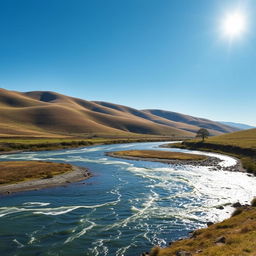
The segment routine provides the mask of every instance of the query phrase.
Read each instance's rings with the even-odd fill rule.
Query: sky
[[[163,109],[215,120],[224,121],[240,122],[256,126],[256,28],[256,9],[255,0],[97,0],[0,0],[0,87],[10,90],[23,91],[48,90],[88,100],[100,100],[124,105],[140,109]],[[223,24],[227,15],[237,10],[242,13],[246,23],[245,29],[234,38],[223,32]]]

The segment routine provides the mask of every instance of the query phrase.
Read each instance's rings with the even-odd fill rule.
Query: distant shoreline
[[[72,165],[72,171],[67,172],[62,174],[56,175],[51,178],[43,179],[37,179],[28,181],[24,181],[13,184],[0,185],[0,194],[1,196],[10,194],[18,192],[22,192],[26,191],[37,190],[45,188],[48,188],[62,186],[72,183],[84,180],[89,178],[93,176],[92,175],[87,168],[83,167],[80,167]]]
[[[173,138],[167,137],[157,137],[149,138],[151,137],[129,138],[107,138],[101,137],[93,139],[80,139],[76,138],[72,139],[69,138],[65,139],[54,139],[40,138],[36,139],[36,138],[32,139],[20,138],[15,139],[13,138],[0,138],[0,155],[20,153],[24,152],[47,151],[67,149],[81,148],[91,146],[105,145],[116,144],[130,143],[159,142],[169,142],[173,140]],[[183,139],[179,137],[173,141],[179,141]],[[26,143],[23,142],[26,141]]]

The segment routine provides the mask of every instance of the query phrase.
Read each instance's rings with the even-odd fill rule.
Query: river
[[[163,142],[106,145],[67,150],[36,152],[32,152],[0,156],[0,160],[43,160],[61,162],[67,162],[75,165],[88,167],[94,176],[87,180],[61,187],[19,193],[0,198],[0,256],[123,256],[137,256],[144,251],[148,251],[153,245],[166,246],[171,241],[187,236],[189,232],[201,227],[205,227],[208,221],[220,221],[230,216],[234,209],[229,205],[235,202],[248,203],[256,194],[256,177],[250,177],[245,173],[221,171],[211,171],[209,167],[195,167],[186,165],[180,166],[154,162],[136,161],[113,158],[105,155],[105,152],[133,149],[154,149],[187,152],[187,150],[158,148]],[[232,157],[208,153],[218,157],[222,160],[222,166],[229,166],[237,163]],[[217,208],[224,205],[223,210]]]

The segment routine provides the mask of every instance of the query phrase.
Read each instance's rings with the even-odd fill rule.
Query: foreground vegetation
[[[113,138],[107,138],[95,137],[82,139],[80,138],[57,138],[59,139],[53,138],[0,138],[0,153],[6,153],[12,151],[32,151],[49,150],[53,150],[70,148],[74,148],[86,146],[105,144],[127,143],[136,142],[159,141],[166,141],[171,139],[169,137],[157,136],[149,136],[147,137],[141,136],[139,137]]]
[[[192,149],[204,151],[208,151],[225,154],[236,157],[240,159],[244,168],[250,173],[256,174],[256,129],[247,130],[218,136],[208,138],[203,142],[195,139],[193,140],[188,140],[178,144],[170,144],[169,147],[177,147],[187,149]]]
[[[72,165],[65,163],[58,163],[38,161],[7,161],[9,162],[3,161],[5,162],[0,162],[0,184],[10,184],[25,181],[37,179],[44,179],[51,178],[56,175],[72,171]]]
[[[128,150],[124,151],[120,151],[112,152],[111,155],[118,157],[127,157],[146,158],[154,159],[171,160],[203,160],[207,159],[207,157],[202,155],[198,155],[185,153],[175,152],[171,152],[155,150]]]
[[[214,224],[204,229],[197,230],[193,232],[192,237],[172,243],[168,248],[153,248],[150,254],[152,256],[170,256],[183,255],[222,256],[254,256],[256,251],[256,200],[254,199],[251,206],[237,208],[234,212],[232,217],[220,223]]]

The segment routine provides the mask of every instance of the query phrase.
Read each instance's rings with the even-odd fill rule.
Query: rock
[[[223,206],[219,206],[215,208],[218,209],[223,210],[225,208]]]
[[[183,251],[178,251],[177,253],[176,251],[176,256],[191,256],[193,255],[189,252]]]
[[[226,242],[226,238],[223,236],[219,237],[218,237],[215,242],[217,244],[225,244]]]
[[[232,207],[237,208],[241,207],[242,206],[240,202],[235,202],[237,203],[232,204]]]
[[[207,225],[208,227],[214,224],[214,223],[210,221],[211,222],[207,222]]]

